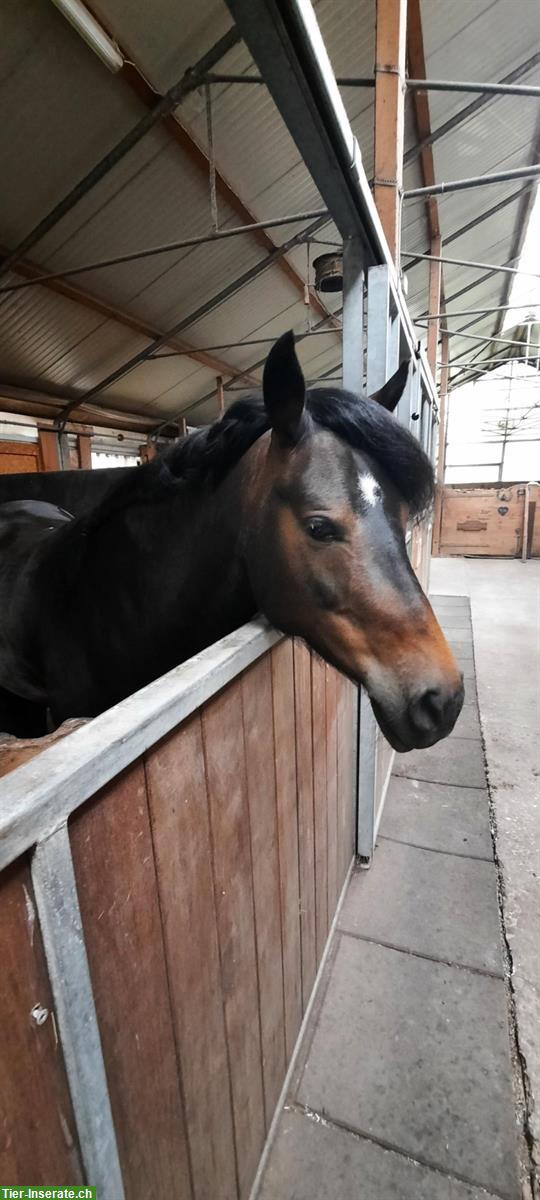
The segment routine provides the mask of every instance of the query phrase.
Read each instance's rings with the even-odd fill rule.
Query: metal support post
[[[57,831],[36,846],[32,861],[32,879],[56,1013],[56,1017],[86,1178],[101,1196],[124,1200],[124,1191],[85,944],[67,825],[63,823]]]

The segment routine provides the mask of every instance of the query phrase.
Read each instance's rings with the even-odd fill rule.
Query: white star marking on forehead
[[[359,474],[358,481],[359,490],[365,501],[371,507],[375,506],[381,495],[381,489],[375,478],[370,473],[365,474]]]

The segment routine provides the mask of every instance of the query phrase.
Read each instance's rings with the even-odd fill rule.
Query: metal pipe
[[[223,73],[209,72],[206,77],[206,82],[213,84],[247,84],[264,85],[265,81],[260,74],[252,74],[248,75],[240,74]],[[375,78],[371,77],[336,77],[337,86],[374,89],[375,85]]]
[[[444,264],[461,266],[516,275],[522,275],[533,278],[540,278],[540,273],[528,271],[521,268],[491,264],[473,260],[466,260],[445,256],[433,256],[429,254],[423,254],[401,251],[402,257],[418,259],[424,261],[431,261],[434,257]]]
[[[540,87],[533,85],[524,85],[500,83],[491,83],[427,79],[406,79],[406,85],[409,90],[420,91],[463,92],[485,94],[526,96],[540,98]]]
[[[87,263],[61,271],[42,274],[22,283],[0,287],[0,295],[19,291],[37,285],[82,274],[89,272],[187,248],[194,247],[256,231],[291,224],[302,221],[311,221],[328,214],[325,208],[291,215],[282,218],[276,218],[221,230],[214,231],[209,234],[157,245],[145,249]]]
[[[464,92],[469,93],[512,95],[540,98],[540,87],[533,85],[515,85],[504,83],[490,83],[416,79],[408,79],[405,81],[407,89],[418,91]],[[213,84],[247,84],[264,85],[265,81],[260,74],[241,74],[209,72],[204,81]],[[375,89],[375,77],[337,76],[336,83],[341,87]]]
[[[432,145],[476,113],[487,104],[491,103],[491,96],[489,93],[480,96],[451,117],[437,128],[432,130],[407,152],[404,156],[404,166],[410,162],[428,146]],[[512,83],[534,68],[540,61],[540,52],[537,52],[527,60],[502,78],[499,86]]]
[[[453,312],[445,311],[433,314],[424,313],[419,320],[435,321],[455,317],[459,317],[471,315],[486,315],[492,313],[504,312],[519,309],[531,310],[531,308],[538,307],[530,303],[511,304],[507,304],[482,308],[463,310]]]
[[[234,26],[184,74],[129,131],[22,240],[0,264],[0,276],[6,273],[18,260],[50,231],[97,183],[101,181],[152,128],[159,121],[174,110],[187,95],[201,86],[208,71],[242,40],[239,32]]]
[[[534,164],[527,167],[517,168],[489,174],[434,184],[404,191],[403,196],[404,200],[421,197],[465,190],[521,178],[537,178],[540,174],[540,164]]]
[[[327,223],[329,217],[323,216],[300,234],[296,234],[257,263],[195,310],[177,322],[169,329],[152,340],[147,347],[127,360],[92,388],[77,399],[69,402],[60,415],[60,429],[64,425],[70,412],[102,392],[113,383],[127,375],[137,366],[148,359],[154,351],[190,325],[201,319],[277,262],[309,232],[314,232]]]
[[[273,344],[276,340],[276,336],[250,339],[206,347],[196,348],[197,353],[209,353],[213,351],[220,351],[238,349],[253,345]],[[341,328],[336,327],[326,330],[315,329],[301,335],[305,338],[336,335],[334,336],[341,336]],[[188,356],[192,353],[193,347],[188,350],[182,350],[166,352],[162,354],[149,356],[151,361],[156,361],[172,357]]]
[[[493,356],[485,359],[475,359],[470,362],[464,364],[460,362],[460,369],[466,370],[466,369],[484,365],[493,366],[503,365],[512,362],[520,362],[527,363],[529,359],[525,356],[513,355],[509,357],[497,357]],[[437,365],[443,365],[439,360]],[[458,363],[458,358],[453,361]]]
[[[444,330],[448,336],[460,337],[472,340],[490,343],[499,343],[509,345],[517,346],[523,349],[525,342],[479,334],[470,334],[457,330]],[[536,349],[540,350],[540,344],[531,344],[529,349]],[[421,322],[417,322],[419,325]]]
[[[455,230],[445,238],[445,247],[446,247],[486,221],[520,198],[535,186],[535,181],[531,180],[511,194]],[[409,255],[413,260],[402,269],[406,271],[412,270],[422,256],[418,254]],[[509,257],[508,263],[515,261]]]

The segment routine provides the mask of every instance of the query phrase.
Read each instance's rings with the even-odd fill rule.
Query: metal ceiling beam
[[[445,237],[445,246],[447,246],[486,221],[513,203],[535,186],[535,181],[531,180],[510,195],[489,208]],[[410,257],[412,261],[403,268],[406,272],[412,269],[423,256],[417,253],[401,251],[403,256]],[[429,257],[429,251],[426,251],[426,256]]]
[[[273,251],[276,245],[265,229],[266,223],[258,222],[255,214],[242,200],[236,190],[214,164],[213,175],[217,197],[236,213],[243,223],[252,226],[252,235],[261,247],[268,251]],[[195,140],[187,127],[182,123],[178,114],[171,112],[164,117],[163,124],[169,136],[179,147],[205,179],[209,181],[210,163],[209,156]],[[137,64],[130,60],[127,70],[123,69],[117,77],[125,82],[150,111],[155,103],[155,94]],[[278,268],[301,296],[306,296],[306,282],[295,266],[285,258],[281,258],[278,263]],[[320,316],[328,315],[329,311],[317,295],[310,289],[308,294],[310,307]],[[220,232],[220,236],[227,236]]]
[[[183,74],[182,78],[157,101],[145,115],[70,191],[23,239],[0,265],[0,277],[4,274],[42,238],[130,152],[154,126],[176,108],[183,98],[201,86],[208,71],[219,62],[228,51],[238,44],[240,37],[238,31],[232,28],[190,68]]]
[[[501,83],[496,83],[461,81],[439,80],[420,78],[408,78],[406,87],[411,90],[432,91],[452,93],[459,92],[495,95],[508,95],[540,98],[540,87],[533,85],[517,85]]]
[[[105,301],[98,297],[62,280],[54,279],[43,283],[40,278],[41,267],[25,259],[18,262],[10,269],[16,273],[35,283],[39,280],[41,285],[74,303],[121,325],[144,337],[152,340],[161,335],[161,331],[152,324]],[[222,360],[179,339],[169,339],[165,344],[216,373],[236,378],[246,378],[243,372],[227,364]],[[0,247],[0,253],[9,253],[4,247]]]
[[[474,115],[485,106],[493,102],[493,94],[489,92],[481,95],[447,120],[436,129],[427,134],[404,155],[404,165],[408,165],[425,147],[433,145]],[[537,52],[515,69],[502,78],[498,86],[508,85],[533,69],[540,61],[540,52]]]
[[[494,272],[500,272],[515,275],[520,275],[529,276],[533,278],[540,278],[540,273],[527,271],[521,268],[512,267],[507,265],[501,265],[491,264],[474,260],[453,258],[446,255],[439,256],[402,251],[402,256],[414,258],[416,260],[434,261],[439,261],[445,264],[462,266],[474,269],[484,269]]]
[[[4,286],[0,286],[0,295],[14,293],[35,285],[57,280],[63,280],[112,266],[121,265],[173,252],[179,249],[193,248],[238,236],[247,235],[270,228],[276,228],[292,224],[311,221],[328,214],[326,209],[319,209],[289,215],[222,230],[216,230],[209,234],[165,243],[105,259],[99,259],[55,272],[39,273],[40,268],[36,268],[37,273],[29,282]],[[275,243],[269,243],[273,248]]]
[[[61,421],[62,425],[71,412],[75,402],[79,405],[86,402],[126,375],[151,356],[155,350],[185,329],[203,318],[228,299],[271,267],[305,235],[304,231],[293,236],[281,246],[276,248],[264,258],[192,312],[183,317],[164,333],[153,339],[145,349],[127,360],[76,401],[70,402],[63,411]],[[324,216],[309,227],[310,232],[315,232],[328,220]]]
[[[540,162],[529,166],[467,178],[434,184],[420,188],[405,190],[403,199],[409,199],[458,191],[526,178],[538,178],[540,174]]]

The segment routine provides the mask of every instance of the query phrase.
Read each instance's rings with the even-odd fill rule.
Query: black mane
[[[218,421],[191,433],[151,462],[123,477],[89,514],[79,519],[85,529],[90,529],[128,505],[164,499],[180,486],[187,483],[218,485],[260,436],[271,427],[261,393],[236,401]],[[410,508],[412,517],[421,514],[432,502],[434,491],[433,467],[417,440],[382,407],[374,401],[338,388],[325,387],[307,390],[306,395],[306,411],[317,425],[334,433],[355,449],[369,454],[384,470]]]

